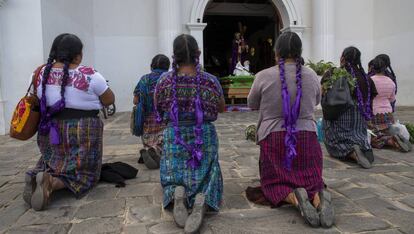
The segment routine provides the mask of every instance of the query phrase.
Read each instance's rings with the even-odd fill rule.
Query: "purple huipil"
[[[296,123],[298,119],[300,112],[300,106],[302,94],[302,84],[301,65],[300,61],[296,61],[297,66],[296,75],[297,93],[295,101],[291,108],[290,101],[290,96],[286,82],[285,71],[285,60],[280,58],[279,62],[280,78],[281,82],[283,107],[284,123],[283,127],[286,129],[285,142],[286,153],[286,157],[284,165],[287,170],[291,170],[293,159],[297,156],[296,145],[297,143],[296,134],[298,131],[296,129]]]

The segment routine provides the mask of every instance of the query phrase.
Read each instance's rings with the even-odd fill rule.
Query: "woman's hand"
[[[100,96],[99,97],[99,98],[103,106],[110,106],[108,105],[114,104],[115,100],[115,96],[111,89],[109,88]]]

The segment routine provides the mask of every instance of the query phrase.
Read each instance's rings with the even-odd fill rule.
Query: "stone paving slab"
[[[330,229],[313,229],[306,225],[296,210],[290,206],[273,209],[253,204],[247,200],[244,191],[249,186],[256,186],[260,183],[258,165],[259,149],[256,143],[244,140],[244,130],[248,125],[257,123],[257,112],[247,113],[226,113],[220,115],[216,125],[220,143],[220,160],[224,181],[224,200],[220,213],[208,213],[200,233],[371,233],[414,233],[414,153],[403,154],[388,150],[375,150],[376,164],[371,170],[364,170],[351,163],[338,161],[327,156],[326,149],[322,147],[324,154],[324,179],[332,194],[336,212],[336,225]],[[140,140],[129,133],[129,113],[118,113],[112,118],[105,120],[104,143],[104,162],[123,161],[140,169],[137,178],[127,182],[126,188],[116,188],[113,184],[101,183],[85,197],[77,201],[69,191],[59,191],[53,195],[52,202],[46,211],[35,212],[23,202],[21,193],[24,185],[24,172],[34,165],[40,156],[35,139],[23,142],[13,140],[6,136],[0,138],[0,233],[153,233],[183,233],[183,229],[176,228],[170,211],[162,209],[162,189],[159,183],[159,170],[152,171],[137,163],[137,153],[142,146]],[[414,122],[414,108],[402,108],[397,115],[397,120]]]

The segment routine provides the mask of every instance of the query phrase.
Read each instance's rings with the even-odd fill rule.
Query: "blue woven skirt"
[[[202,125],[203,133],[203,147],[202,145],[203,156],[200,167],[193,169],[187,166],[187,161],[191,155],[185,150],[183,146],[174,143],[175,136],[173,127],[169,126],[164,130],[164,137],[163,148],[160,165],[160,170],[161,184],[163,188],[163,204],[165,208],[173,201],[175,186],[184,186],[186,191],[188,205],[190,208],[193,206],[196,194],[201,193],[205,194],[207,206],[218,212],[222,200],[223,188],[223,182],[222,175],[219,163],[218,152],[218,139],[214,125],[210,123],[205,123]],[[180,126],[181,136],[187,142],[194,143],[194,125],[187,126]]]

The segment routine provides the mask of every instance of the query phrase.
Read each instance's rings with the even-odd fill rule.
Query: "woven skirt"
[[[188,151],[182,146],[174,143],[175,136],[173,127],[167,127],[164,132],[164,139],[163,148],[160,165],[160,170],[161,184],[163,188],[163,204],[165,208],[173,201],[175,186],[184,186],[187,197],[187,203],[190,208],[193,206],[196,194],[203,193],[206,198],[206,204],[217,212],[222,201],[223,187],[223,181],[219,161],[218,149],[219,145],[215,128],[213,124],[209,123],[202,124],[203,138],[203,144],[202,148],[203,156],[201,164],[198,168],[194,169],[187,167],[187,161],[190,157]],[[194,143],[194,126],[180,126],[181,137],[188,143]]]
[[[368,140],[367,130],[368,128],[367,123],[362,115],[359,110],[357,105],[350,108],[339,117],[338,120],[333,121],[323,120],[324,143],[328,152],[332,157],[343,160],[347,158],[350,153],[353,152],[353,146],[358,145],[364,151],[368,151],[372,149],[370,144]]]
[[[41,153],[41,157],[35,167],[26,173],[33,177],[40,172],[47,172],[63,181],[67,188],[79,198],[85,195],[98,183],[100,176],[102,160],[103,144],[103,122],[98,118],[83,118],[81,119],[55,120],[59,129],[61,143],[57,145],[50,144],[49,136],[44,136],[38,135],[37,142]]]
[[[161,152],[162,148],[163,136],[163,131],[166,125],[162,124],[156,122],[156,116],[153,112],[145,117],[144,123],[143,134],[141,138],[142,140],[143,146],[148,149],[149,148],[153,148],[157,150],[157,152]]]
[[[371,121],[368,122],[368,126],[371,131],[372,129],[373,133],[377,136],[372,136],[371,140],[371,144],[373,148],[383,149],[386,146],[390,146],[399,148],[398,144],[392,134],[390,134],[389,129],[391,125],[395,123],[394,118],[392,113],[386,113],[384,114],[376,114]]]
[[[284,141],[286,132],[273,132],[263,140],[259,142],[260,148],[260,158],[259,162],[261,189],[267,200],[276,206],[281,205],[284,199],[296,188],[304,188],[308,193],[309,199],[313,200],[315,194],[324,188],[324,183],[322,178],[323,160],[321,148],[318,142],[316,132],[301,131],[297,133],[297,155],[294,159],[290,170],[285,169],[284,165],[285,157],[285,145]]]

